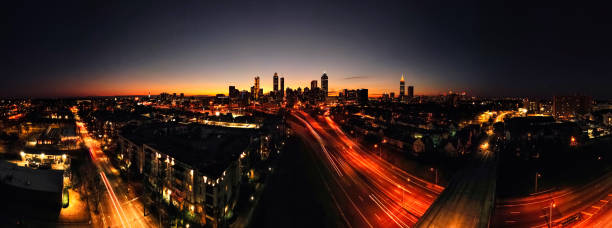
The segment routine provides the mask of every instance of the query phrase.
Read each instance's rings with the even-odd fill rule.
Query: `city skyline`
[[[330,92],[348,88],[369,88],[371,94],[396,92],[398,76],[405,74],[407,83],[416,85],[416,94],[437,95],[449,90],[462,91],[478,96],[527,96],[548,97],[559,94],[571,94],[587,91],[591,96],[606,98],[612,96],[604,85],[610,84],[609,31],[600,29],[601,19],[606,13],[600,8],[563,5],[551,9],[539,8],[529,9],[519,3],[505,4],[457,3],[441,9],[430,3],[390,2],[379,4],[371,2],[348,3],[320,1],[296,4],[263,0],[257,4],[197,3],[178,6],[155,2],[145,8],[137,3],[97,3],[64,4],[26,3],[9,6],[8,69],[2,78],[0,97],[56,97],[110,95],[138,95],[163,92],[183,92],[188,95],[212,95],[222,92],[229,85],[248,89],[254,76],[267,77],[276,71],[286,78],[286,88],[303,87],[325,71],[330,73]],[[272,88],[267,79],[261,86],[265,89]]]
[[[178,228],[307,227],[390,227],[407,228],[456,227],[476,228],[571,227],[575,228],[612,227],[612,34],[609,8],[581,2],[451,1],[226,0],[222,1],[109,1],[16,1],[2,5],[5,26],[3,67],[0,79],[0,219],[1,227],[174,227]]]

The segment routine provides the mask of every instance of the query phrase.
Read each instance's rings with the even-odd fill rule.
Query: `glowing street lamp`
[[[437,186],[438,182],[438,169],[436,168],[432,168],[434,167],[430,168],[430,169],[431,172],[435,172],[435,183]]]
[[[379,153],[378,154],[380,158],[382,153],[382,148],[380,148],[378,144],[374,144],[374,148],[376,149],[376,148],[380,149],[378,151]]]
[[[575,137],[573,136],[571,136],[570,139],[570,146],[577,146],[577,142]]]
[[[489,147],[489,146],[488,142],[486,142],[484,143],[480,146],[483,151],[488,149]]]
[[[538,179],[541,178],[541,174],[537,172],[536,171],[535,179],[535,183],[534,187],[535,185],[535,189],[534,193],[535,191],[537,194],[538,188]]]
[[[552,200],[550,205],[549,208],[549,226],[552,227],[553,227],[552,220],[552,212],[553,208],[557,207],[556,206],[556,202],[555,204],[554,200]]]

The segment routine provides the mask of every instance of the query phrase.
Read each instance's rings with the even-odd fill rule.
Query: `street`
[[[100,172],[99,174],[105,187],[106,193],[101,203],[100,213],[97,220],[94,218],[94,223],[98,223],[103,225],[103,227],[157,227],[158,225],[151,216],[144,217],[143,206],[142,202],[138,200],[137,196],[128,193],[128,184],[123,181],[119,175],[119,171],[109,162],[109,158],[105,155],[100,147],[100,143],[90,136],[85,125],[80,119],[75,109],[74,111],[75,117],[80,133],[81,138],[85,143],[89,151],[93,162]]]
[[[612,172],[584,186],[532,195],[532,196],[515,199],[509,199],[498,202],[496,212],[495,223],[505,227],[548,227],[549,223],[550,206],[553,205],[552,212],[552,224],[556,226],[573,216],[579,216],[582,218],[571,223],[573,225],[578,225],[582,227],[592,227],[585,224],[610,224],[610,212],[608,203],[612,198]],[[604,211],[600,211],[603,207]]]

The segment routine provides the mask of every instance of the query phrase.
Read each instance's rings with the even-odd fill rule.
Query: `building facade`
[[[412,86],[408,86],[408,96],[409,98],[413,98],[414,96],[414,87]]]
[[[553,115],[557,118],[565,119],[569,118],[573,118],[579,115],[585,114],[591,111],[592,103],[592,98],[587,96],[553,96]]]
[[[187,215],[188,220],[204,225],[215,227],[223,226],[232,213],[240,190],[241,164],[246,155],[259,148],[258,136],[251,130],[195,125],[155,126],[119,135],[118,140],[119,148],[116,155],[122,168],[127,167],[128,172],[137,172],[131,174],[142,176],[144,180],[144,184],[153,197],[170,206],[174,207]]]
[[[280,80],[280,95],[281,99],[285,97],[285,92],[284,81],[284,77],[281,77]]]
[[[403,74],[400,80],[399,99],[403,99],[405,95],[405,85],[404,76]]]
[[[276,93],[278,92],[278,83],[279,77],[276,71],[273,76],[273,92]]]
[[[256,101],[259,97],[260,91],[260,78],[261,77],[257,76],[254,78],[254,82],[253,93],[253,97]]]
[[[326,98],[327,98],[329,90],[328,89],[328,75],[326,73],[322,73],[324,74],[321,77],[321,88],[323,95],[324,100]]]

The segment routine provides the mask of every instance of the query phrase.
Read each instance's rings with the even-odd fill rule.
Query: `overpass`
[[[473,161],[469,168],[462,170],[455,175],[448,185],[440,195],[417,222],[415,227],[489,227],[491,219],[494,214],[497,172],[497,157],[488,149],[488,142],[485,142],[479,151],[483,158],[478,160]]]

